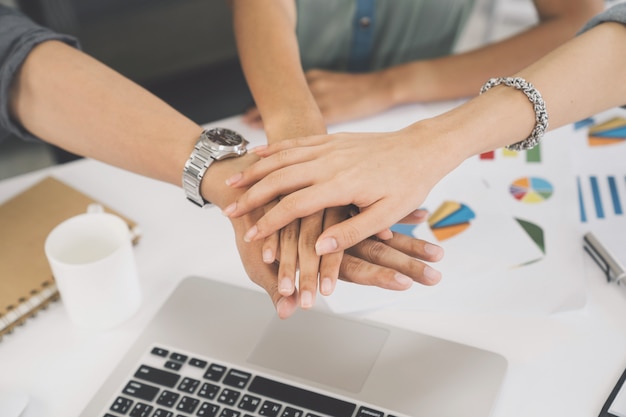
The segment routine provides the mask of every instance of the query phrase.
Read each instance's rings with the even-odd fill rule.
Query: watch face
[[[208,138],[218,146],[229,147],[235,147],[241,145],[244,141],[243,137],[237,133],[231,130],[227,129],[219,128],[209,130],[207,133]]]

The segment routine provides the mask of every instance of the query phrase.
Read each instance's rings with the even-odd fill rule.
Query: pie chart
[[[531,204],[540,203],[550,198],[554,191],[552,185],[544,179],[536,177],[523,177],[514,181],[510,186],[509,190],[512,196],[519,201]]]
[[[599,146],[619,144],[623,143],[626,139],[626,119],[620,117],[616,117],[604,122],[590,127],[589,131],[588,142],[590,146]]]
[[[390,229],[395,232],[403,234],[409,236],[413,237],[414,235],[414,231],[417,226],[416,225],[408,224],[402,224],[398,223],[398,224],[393,225]]]
[[[433,234],[439,241],[443,241],[453,237],[466,230],[470,225],[470,221],[475,218],[475,213],[466,205],[458,202],[450,201],[444,201],[439,207],[429,218],[428,222]]]

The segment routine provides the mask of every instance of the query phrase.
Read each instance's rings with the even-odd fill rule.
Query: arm
[[[265,131],[270,144],[287,138],[326,133],[326,128],[322,116],[308,87],[303,73],[295,30],[296,22],[295,0],[231,0],[235,34],[242,67],[258,109],[263,118]],[[339,271],[341,254],[329,256],[322,260],[315,254],[312,244],[325,226],[323,211],[301,219],[296,219],[280,231],[280,240],[271,234],[263,248],[264,258],[271,263],[280,252],[281,263],[279,269],[279,288],[283,295],[290,295],[295,291],[296,271],[299,267],[300,273],[299,288],[301,296],[301,305],[306,308],[312,306],[317,289],[318,271],[322,280],[330,279],[334,283]],[[329,295],[322,285],[322,293]],[[267,202],[269,209],[274,202]]]
[[[320,112],[307,85],[302,68],[295,29],[296,23],[295,0],[258,0],[251,2],[247,0],[231,0],[234,20],[234,28],[241,62],[247,81],[259,110],[263,117],[265,130],[270,144],[286,138],[315,134],[321,134],[327,131]]]
[[[512,88],[499,86],[438,117],[418,122],[402,130],[385,134],[342,134],[296,139],[259,151],[265,158],[238,177],[237,185],[245,185],[264,178],[226,210],[234,216],[240,215],[278,193],[294,190],[256,224],[259,238],[294,218],[330,206],[352,203],[361,208],[361,213],[324,231],[315,245],[319,254],[340,250],[392,224],[423,202],[431,188],[444,176],[468,157],[525,139],[534,126],[534,112],[525,95]],[[547,105],[551,130],[626,102],[626,27],[618,23],[604,23],[581,35],[517,74],[533,83],[541,93]],[[419,164],[414,163],[414,155],[430,155]],[[373,144],[377,144],[377,155],[368,151]],[[414,190],[410,196],[405,190]],[[381,167],[372,171],[371,166]]]
[[[534,0],[540,23],[530,29],[506,39],[468,52],[434,59],[415,61],[368,74],[343,74],[324,71],[311,71],[307,76],[316,99],[327,121],[332,123],[344,120],[373,114],[397,105],[414,102],[427,102],[463,98],[475,95],[484,81],[490,77],[512,74],[530,64],[573,37],[586,21],[603,10],[603,0]]]
[[[15,74],[8,99],[10,116],[1,113],[2,120],[9,120],[32,134],[58,146],[81,155],[91,157],[133,172],[180,186],[182,169],[202,129],[197,125],[145,90],[87,55],[61,42],[49,41],[36,45]],[[416,259],[435,260],[442,255],[434,248],[434,255],[422,241],[411,240],[397,240],[386,245],[371,241],[376,251],[364,244],[354,248],[353,257],[341,263],[343,279],[399,290],[408,288],[410,282],[398,280],[398,275],[430,283],[437,282],[437,275],[430,279],[428,266]],[[240,256],[250,278],[268,292],[281,318],[288,317],[297,307],[295,296],[282,296],[276,289],[276,265],[263,263],[259,255],[261,248],[260,244],[243,244],[243,233],[261,216],[258,212],[232,221]],[[237,198],[243,190],[231,190],[225,184],[225,179],[247,167],[257,159],[253,153],[244,157],[220,161],[211,165],[202,184],[202,195],[222,208]],[[384,257],[378,258],[372,253],[385,253]],[[4,109],[7,97],[0,96]]]

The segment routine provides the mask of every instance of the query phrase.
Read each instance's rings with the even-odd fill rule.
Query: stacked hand
[[[303,273],[303,254],[310,254],[319,259],[314,250],[314,245],[319,233],[304,239],[283,234],[271,243],[279,246],[277,263],[260,257],[269,242],[265,239],[253,239],[249,242],[249,231],[266,213],[271,213],[274,207],[261,205],[245,214],[231,218],[240,255],[247,273],[252,280],[266,290],[276,307],[279,317],[287,318],[302,304],[300,298],[303,291],[310,291],[312,305],[320,281],[319,289],[324,296],[333,292],[337,278],[362,285],[372,285],[391,290],[407,290],[415,281],[425,285],[435,285],[440,280],[440,274],[425,262],[437,262],[443,255],[442,249],[436,245],[394,232],[390,239],[383,241],[375,237],[369,237],[347,248],[343,255],[335,253],[325,262],[325,257],[321,256],[321,263],[312,262]],[[289,262],[293,262],[293,254],[297,255],[297,265],[288,267],[300,268],[300,276],[297,289],[294,281],[291,285],[284,284],[279,271],[284,256],[291,256]],[[328,227],[349,219],[352,213],[348,207],[325,210],[324,223],[317,228],[320,233]],[[227,175],[232,177],[236,170],[250,167],[253,160],[252,156],[220,163],[220,168],[230,165],[220,176]],[[247,187],[230,188],[228,199],[232,201],[243,196]],[[424,220],[424,213],[420,211],[409,215],[406,220],[414,223]],[[268,233],[269,239],[275,239],[273,233]],[[284,224],[292,224],[296,218]],[[211,175],[218,175],[215,171]]]
[[[381,71],[355,74],[314,69],[307,72],[306,77],[309,88],[312,93],[326,123],[332,124],[374,115],[390,108],[397,104],[397,100],[394,95],[393,78],[389,76],[388,71]],[[259,128],[263,127],[263,122],[258,108],[253,107],[244,114],[244,122],[250,126]]]
[[[445,134],[432,130],[428,123],[419,123],[399,131],[390,133],[342,134],[324,135],[288,140],[255,150],[262,159],[242,172],[234,175],[227,182],[233,187],[251,187],[243,195],[225,209],[224,213],[235,218],[263,205],[280,195],[285,195],[278,204],[266,213],[246,234],[246,239],[251,241],[264,238],[292,221],[328,207],[355,205],[359,210],[358,214],[325,229],[315,244],[317,255],[324,255],[347,249],[370,236],[383,233],[396,222],[401,221],[422,204],[427,194],[437,182],[460,161],[453,153],[442,152]],[[414,155],[430,155],[423,161]],[[395,178],[391,183],[387,178]]]

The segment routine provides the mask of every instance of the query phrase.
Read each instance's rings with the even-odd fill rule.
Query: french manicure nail
[[[252,240],[257,234],[258,233],[258,229],[256,225],[254,226],[252,226],[245,234],[243,240],[248,243],[250,243]]]
[[[337,249],[338,245],[337,246],[337,241],[333,238],[326,238],[316,243],[315,248],[317,255],[320,256],[330,253]]]
[[[279,293],[285,296],[290,296],[293,292],[293,288],[292,281],[288,278],[283,278],[280,280],[279,287]]]

